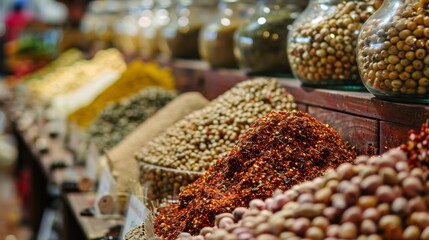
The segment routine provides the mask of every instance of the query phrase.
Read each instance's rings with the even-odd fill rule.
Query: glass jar
[[[358,35],[363,24],[376,9],[377,0],[353,0],[349,1],[341,0],[311,0],[307,8],[294,23],[291,30],[288,35],[288,57],[293,74],[305,85],[316,87],[327,87],[343,89],[359,89],[363,88],[359,75],[356,60],[356,48]]]
[[[113,46],[114,30],[114,25],[117,20],[124,14],[124,3],[120,1],[107,1],[101,0],[99,1],[95,1],[90,3],[88,10],[83,20],[81,25],[81,29],[86,35],[91,42],[91,48],[93,52],[102,49],[109,48]]]
[[[123,12],[127,12],[120,15],[124,15],[117,19],[114,25],[114,46],[120,50],[124,54],[126,58],[131,58],[136,57],[139,51],[139,44],[140,28],[138,23],[141,10],[142,6],[140,0],[132,0],[126,2]]]
[[[228,0],[222,0],[218,5],[218,14],[203,27],[199,39],[199,46],[201,57],[209,63],[213,67],[235,67],[237,64],[234,54],[234,35],[242,19],[245,18],[253,12],[253,5],[250,1]]]
[[[168,25],[162,29],[161,37],[159,42],[159,46],[161,53],[169,57],[178,58],[196,59],[199,58],[198,39],[199,34],[202,27],[207,21],[213,17],[216,11],[216,2],[212,0],[179,0],[178,3],[176,13]]]
[[[158,43],[160,38],[161,31],[165,26],[169,24],[171,19],[170,12],[173,12],[175,5],[171,0],[156,0],[153,7],[152,11],[150,13],[146,11],[142,12],[142,15],[139,21],[139,24],[142,29],[140,41],[140,52],[144,58],[151,58],[155,56],[159,51]]]
[[[384,99],[408,102],[418,102],[429,103],[429,2],[416,0],[401,1],[397,0],[385,0],[382,6],[364,25],[358,41],[358,64],[363,83],[368,90],[376,96]]]
[[[88,4],[88,7],[82,19],[80,29],[81,27],[81,31],[92,44],[96,39],[96,27],[98,22],[103,20],[102,19],[102,14],[105,8],[106,8],[105,3],[104,1],[98,0],[97,1],[93,1]]]
[[[235,53],[240,66],[249,72],[256,73],[290,73],[290,67],[287,58],[287,39],[288,29],[307,5],[308,1],[278,0],[259,0],[257,6],[255,13],[241,23],[235,35]]]

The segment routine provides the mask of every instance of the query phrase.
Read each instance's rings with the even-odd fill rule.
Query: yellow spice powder
[[[43,79],[44,76],[50,73],[55,71],[59,68],[70,65],[76,62],[84,59],[84,55],[83,54],[80,50],[76,49],[70,49],[60,54],[57,59],[54,60],[42,68],[33,73],[30,74],[26,76],[22,79],[24,84],[27,84],[33,81],[37,81]]]
[[[82,128],[87,128],[90,124],[105,107],[111,102],[117,102],[140,91],[142,89],[151,86],[157,86],[162,87],[168,90],[175,90],[175,82],[170,70],[159,67],[156,63],[145,63],[139,60],[137,60],[128,65],[127,69],[123,72],[120,78],[93,100],[93,102],[86,106],[81,108],[69,115],[69,120],[76,123]]]

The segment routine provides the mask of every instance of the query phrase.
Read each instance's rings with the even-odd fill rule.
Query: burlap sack
[[[108,155],[112,161],[113,167],[113,173],[117,178],[117,191],[122,192],[127,191],[127,186],[130,180],[138,181],[139,171],[139,167],[137,162],[134,158],[134,153],[159,134],[172,125],[187,115],[194,111],[204,107],[210,102],[199,93],[195,92],[188,92],[180,95],[150,118],[143,123],[123,140],[109,151]],[[106,156],[101,157],[101,163],[104,164],[107,162]]]

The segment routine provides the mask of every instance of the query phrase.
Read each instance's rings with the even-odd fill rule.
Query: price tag
[[[86,162],[86,175],[89,179],[94,180],[96,180],[97,174],[98,164],[100,156],[100,154],[97,148],[94,143],[90,143],[87,155]]]
[[[127,232],[132,228],[144,222],[144,221],[149,213],[149,211],[146,207],[136,196],[132,195],[130,195],[129,199],[128,208],[126,213],[126,217],[124,225],[122,231],[121,235],[121,239],[124,239]]]
[[[55,223],[59,221],[59,217],[57,213],[53,210],[48,208],[44,211],[39,230],[38,234],[37,239],[42,240],[59,239],[59,235],[55,232],[54,228]]]
[[[104,166],[102,172],[101,178],[100,178],[97,192],[95,208],[95,216],[99,216],[102,214],[112,214],[115,207],[116,183],[114,179],[108,166]]]
[[[69,139],[68,146],[71,151],[76,152],[78,148],[80,140],[80,133],[77,125],[73,123],[71,123],[70,128],[70,135]]]

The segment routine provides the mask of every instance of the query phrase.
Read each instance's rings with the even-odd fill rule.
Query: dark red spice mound
[[[413,168],[418,167],[425,168],[423,169],[429,170],[429,131],[428,122],[421,125],[420,133],[416,133],[415,130],[410,130],[409,133],[408,142],[400,146],[401,150],[405,151],[407,153],[408,161],[409,166]]]
[[[215,215],[225,212],[230,212],[235,208],[241,206],[245,207],[254,198],[265,199],[271,196],[274,190],[278,189],[285,190],[296,184],[320,176],[328,168],[335,168],[343,162],[352,162],[356,155],[354,149],[347,143],[343,142],[341,136],[330,127],[321,123],[313,117],[305,113],[299,112],[272,112],[254,122],[250,127],[240,138],[237,144],[225,157],[221,158],[200,178],[195,182],[183,189],[179,196],[179,204],[172,204],[165,208],[161,209],[155,220],[155,233],[167,239],[175,239],[180,232],[188,232],[196,235],[204,226],[213,226]]]

